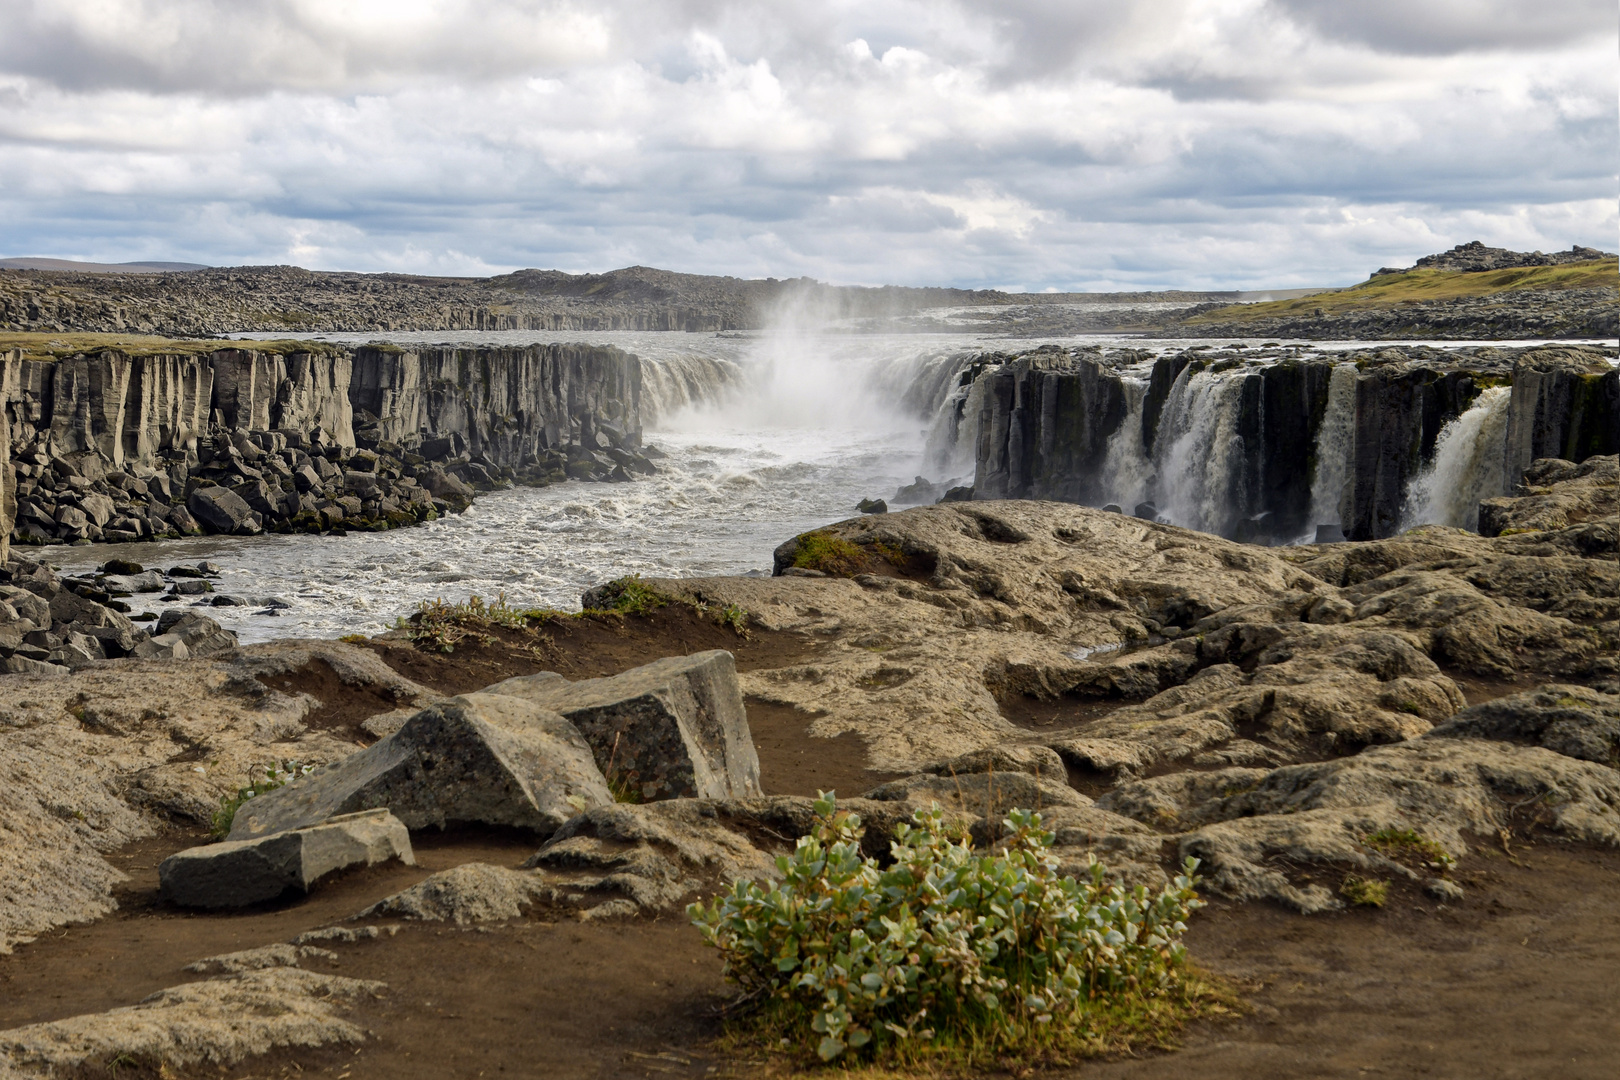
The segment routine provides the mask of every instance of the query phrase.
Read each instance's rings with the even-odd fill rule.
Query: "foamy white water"
[[[1444,426],[1437,439],[1433,460],[1414,476],[1408,488],[1403,526],[1409,528],[1422,524],[1437,524],[1477,530],[1479,501],[1505,494],[1505,439],[1511,388],[1493,387],[1485,389],[1467,410]]]

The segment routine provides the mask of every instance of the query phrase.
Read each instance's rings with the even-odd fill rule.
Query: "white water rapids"
[[[964,363],[981,349],[1009,350],[1006,339],[957,334],[762,334],[441,332],[387,335],[400,344],[518,345],[559,340],[617,345],[644,358],[645,442],[665,452],[658,475],[623,484],[570,483],[481,494],[470,510],[420,527],[345,536],[206,537],[141,544],[52,547],[41,554],[66,572],[85,573],[114,556],[161,568],[208,558],[223,569],[216,591],[254,602],[244,607],[210,607],[207,612],[246,641],[380,631],[423,601],[503,594],[515,604],[577,609],[583,589],[623,575],[682,576],[769,574],[774,547],[800,532],[853,516],[862,497],[889,497],[920,473],[933,482],[972,482],[977,390],[956,385]],[[1130,512],[1136,500],[1158,498],[1161,515],[1192,528],[1219,527],[1242,478],[1232,466],[1242,458],[1232,432],[1240,372],[1183,377],[1167,402],[1151,454],[1140,446],[1141,407],[1150,362],[1126,369],[1128,418],[1107,449],[1112,498]],[[1317,473],[1324,516],[1342,482],[1350,435],[1336,408],[1346,393],[1335,370]],[[1498,399],[1490,392],[1443,437],[1425,507],[1447,493],[1476,501],[1453,478],[1472,467],[1461,456],[1478,409]],[[1089,336],[1059,343],[1178,350],[1200,343]],[[1419,512],[1452,524],[1460,511],[1448,504]],[[377,335],[320,335],[327,340],[364,344]],[[278,617],[261,613],[270,596],[289,604]],[[967,398],[961,425],[943,420],[962,398]],[[135,596],[131,606],[161,611],[155,597]],[[1312,343],[1313,350],[1350,347],[1348,343]],[[1032,349],[1041,341],[1020,341],[1013,348]]]

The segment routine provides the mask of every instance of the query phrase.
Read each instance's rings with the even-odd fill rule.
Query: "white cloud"
[[[1467,3],[1331,5],[1305,0],[935,0],[830,0],[817,6],[722,0],[498,3],[494,0],[0,0],[0,253],[297,263],[328,268],[476,273],[529,265],[599,270],[637,262],[695,271],[901,283],[1016,284],[1032,288],[1275,285],[1339,282],[1468,239],[1544,249],[1615,242],[1617,27],[1596,25],[1584,0],[1535,22],[1544,5],[1490,0],[1500,32],[1471,26]]]

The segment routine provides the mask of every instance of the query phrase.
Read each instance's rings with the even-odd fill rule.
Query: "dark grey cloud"
[[[1615,37],[1620,20],[1614,0],[1273,0],[1277,8],[1330,39],[1356,42],[1392,52],[1414,55],[1443,55],[1465,50],[1520,50],[1530,47],[1556,46],[1594,36]]]

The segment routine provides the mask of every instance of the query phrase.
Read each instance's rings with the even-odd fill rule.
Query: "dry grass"
[[[1406,303],[1511,294],[1525,291],[1603,288],[1613,290],[1620,300],[1620,269],[1615,258],[1547,267],[1533,267],[1481,272],[1421,270],[1401,274],[1377,276],[1348,289],[1314,294],[1296,299],[1227,307],[1205,312],[1188,320],[1188,324],[1249,322],[1279,317],[1311,317],[1319,310],[1328,317],[1360,310],[1390,308]]]

